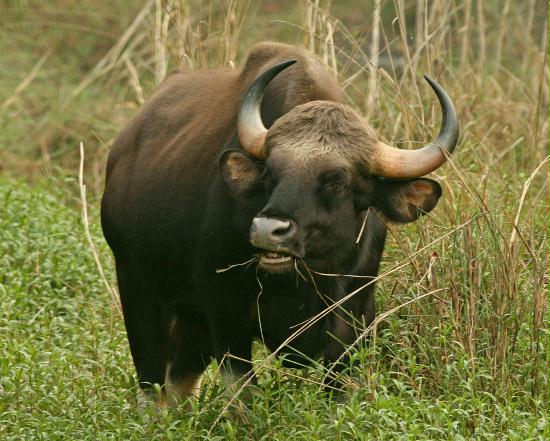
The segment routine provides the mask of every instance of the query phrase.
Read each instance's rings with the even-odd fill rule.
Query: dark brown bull
[[[257,45],[251,52],[243,69],[176,73],[167,78],[116,139],[108,161],[106,186],[102,204],[102,227],[115,256],[117,276],[130,347],[142,390],[148,391],[153,383],[166,384],[166,394],[180,400],[198,391],[201,375],[212,357],[221,362],[228,351],[239,359],[225,358],[224,371],[238,377],[250,371],[251,340],[261,337],[269,349],[276,350],[299,325],[365,283],[365,279],[315,276],[315,271],[376,277],[386,235],[385,221],[410,222],[434,207],[442,193],[438,183],[421,177],[442,165],[457,143],[458,126],[453,105],[445,92],[428,78],[441,103],[444,121],[436,142],[416,151],[400,150],[382,143],[358,113],[346,105],[335,79],[317,59],[303,49],[272,43]],[[373,283],[300,334],[280,351],[288,365],[303,364],[307,359],[322,356],[325,362],[336,360],[355,336],[354,321],[368,325],[374,318]],[[220,273],[215,270],[255,258],[255,263]]]

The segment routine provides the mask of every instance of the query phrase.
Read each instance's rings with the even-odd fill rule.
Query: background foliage
[[[128,1],[4,0],[0,6],[0,405],[0,439],[307,439],[453,439],[548,439],[548,4],[542,0],[362,1],[288,1],[269,2],[174,0]],[[214,365],[210,370],[199,402],[189,411],[181,409],[159,414],[140,414],[135,407],[135,380],[120,313],[97,270],[84,230],[88,226],[111,287],[114,277],[110,255],[99,230],[98,211],[106,156],[113,138],[163,77],[173,69],[238,68],[252,43],[269,39],[304,45],[319,55],[336,74],[351,104],[360,110],[384,139],[410,149],[436,131],[440,112],[421,76],[426,72],[443,84],[455,101],[461,124],[461,141],[452,161],[432,175],[444,186],[444,198],[430,216],[411,226],[391,228],[377,299],[380,320],[368,331],[372,344],[357,343],[354,354],[359,363],[344,374],[349,396],[341,403],[326,397],[317,384],[326,374],[320,365],[304,371],[284,370],[275,359],[265,363],[265,351],[258,345],[255,361],[261,380],[253,405],[228,409]],[[85,146],[90,223],[83,222],[77,177],[80,140]]]

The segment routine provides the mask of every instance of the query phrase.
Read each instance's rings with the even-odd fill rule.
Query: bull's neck
[[[333,299],[339,299],[359,289],[372,291],[374,288],[374,284],[373,280],[377,277],[384,247],[387,230],[385,223],[376,213],[374,210],[369,210],[365,222],[364,226],[352,259],[350,259],[349,264],[338,272],[339,276],[333,274],[329,275],[313,274],[316,288],[327,294]]]

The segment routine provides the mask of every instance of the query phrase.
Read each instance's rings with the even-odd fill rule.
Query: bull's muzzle
[[[268,272],[275,273],[282,273],[290,271],[294,268],[294,258],[299,258],[303,257],[303,253],[296,252],[295,246],[298,230],[296,222],[290,219],[280,219],[264,217],[257,217],[253,219],[250,234],[250,240],[252,245],[262,250],[259,261],[259,267]]]
[[[256,247],[266,250],[277,252],[287,252],[291,243],[295,240],[298,228],[295,221],[288,219],[284,220],[280,219],[264,217],[257,217],[253,219],[250,234],[251,243]]]

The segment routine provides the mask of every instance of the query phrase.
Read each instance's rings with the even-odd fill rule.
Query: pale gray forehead
[[[310,166],[322,163],[329,165],[334,162],[336,166],[361,164],[368,165],[373,147],[376,142],[376,136],[371,127],[366,124],[358,113],[344,105],[328,102],[312,102],[297,107],[276,121],[273,126],[269,129],[266,140],[266,149],[268,156],[272,156],[279,162],[287,162],[291,160],[293,164],[303,167]]]
[[[339,152],[325,148],[300,148],[300,146],[278,146],[271,151],[266,161],[269,168],[281,172],[308,174],[314,175],[332,169],[349,170],[353,170],[353,164],[344,156]]]

